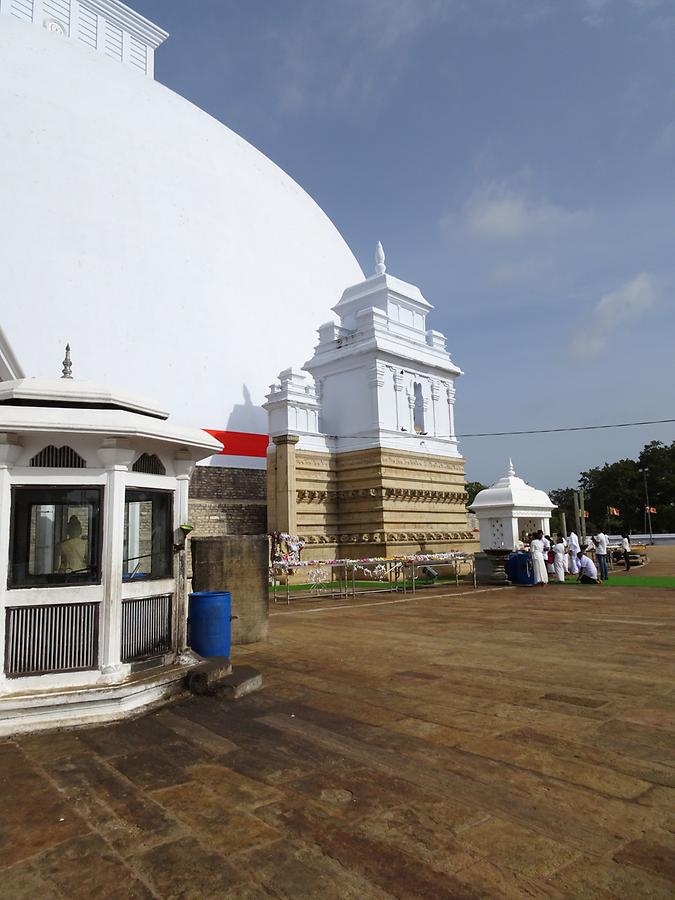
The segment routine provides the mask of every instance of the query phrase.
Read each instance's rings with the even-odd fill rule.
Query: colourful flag
[[[609,507],[608,510],[610,516],[619,517],[620,515],[620,510],[617,508],[613,507]]]
[[[583,515],[584,519],[589,519],[590,515],[590,514],[588,511],[584,510]]]

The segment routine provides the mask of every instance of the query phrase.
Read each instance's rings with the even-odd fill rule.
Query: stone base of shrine
[[[118,721],[149,707],[159,704],[186,692],[185,684],[186,674],[203,660],[189,651],[180,661],[148,671],[131,674],[119,683],[83,685],[12,693],[0,697],[0,738],[15,734]]]

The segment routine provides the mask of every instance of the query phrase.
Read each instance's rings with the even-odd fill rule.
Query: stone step
[[[231,675],[233,668],[229,659],[221,656],[217,656],[204,659],[187,674],[185,680],[185,687],[193,694],[201,696],[214,694],[217,686],[222,680]]]
[[[219,681],[217,685],[217,693],[229,699],[236,700],[262,688],[262,676],[261,672],[250,666],[243,665],[241,666],[234,666],[231,674]]]

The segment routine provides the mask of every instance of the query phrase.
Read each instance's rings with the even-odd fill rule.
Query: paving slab
[[[571,586],[547,589],[435,590],[413,597],[351,603],[307,599],[273,611],[269,643],[238,649],[239,661],[263,671],[265,688],[232,704],[217,697],[189,697],[119,725],[18,737],[0,742],[0,884],[8,900],[92,897],[261,900],[265,898],[359,900],[458,898],[669,898],[675,895],[675,590],[621,587],[590,591]]]

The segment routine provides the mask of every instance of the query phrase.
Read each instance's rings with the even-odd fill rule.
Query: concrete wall
[[[232,606],[232,641],[233,645],[253,643],[267,639],[268,630],[268,585],[269,541],[266,535],[233,535],[224,537],[196,538],[192,540],[193,573],[192,586],[193,591],[209,591],[226,590],[231,592]]]

